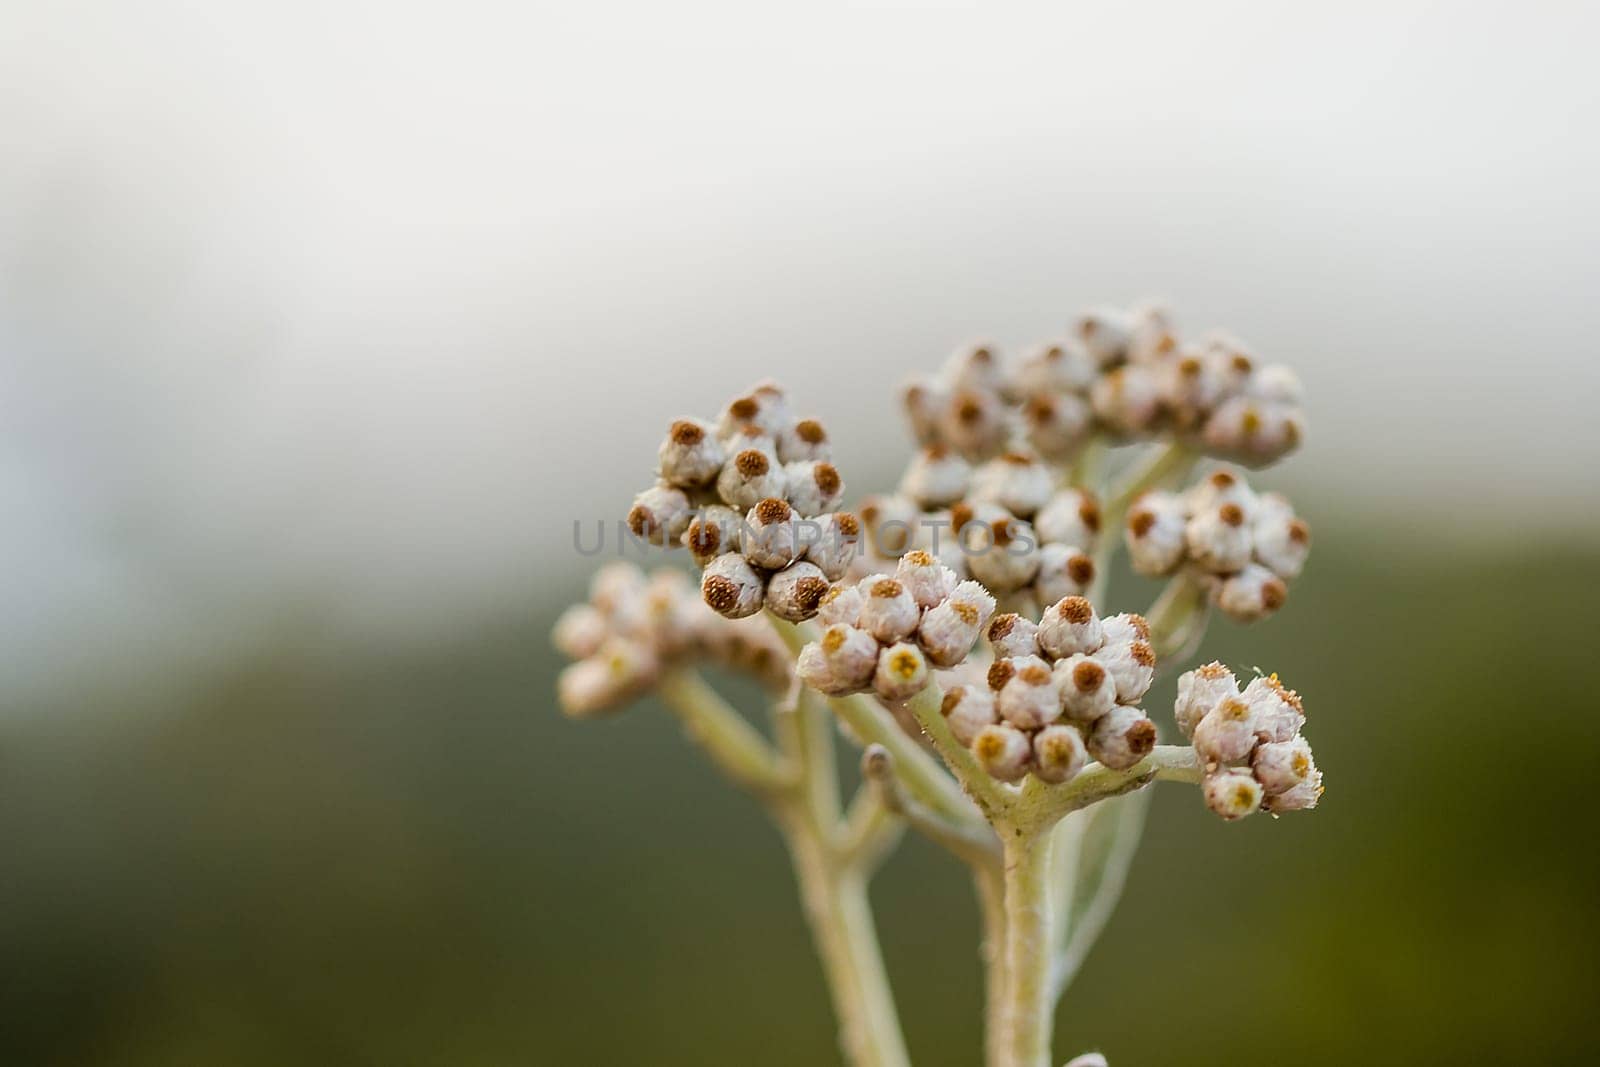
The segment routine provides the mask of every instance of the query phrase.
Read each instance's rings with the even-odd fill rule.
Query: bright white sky
[[[847,469],[889,473],[904,452],[891,386],[977,334],[1012,345],[1053,333],[1081,306],[1161,294],[1195,327],[1224,325],[1302,370],[1312,393],[1313,438],[1284,476],[1331,501],[1417,509],[1470,535],[1493,519],[1600,530],[1600,351],[1600,141],[1599,17],[1581,3],[771,5],[142,3],[32,5],[0,30],[0,549],[0,672],[30,688],[119,656],[200,662],[310,602],[339,639],[390,641],[534,603],[541,575],[566,569],[571,517],[613,514],[647,477],[662,426],[771,374],[832,425]]]

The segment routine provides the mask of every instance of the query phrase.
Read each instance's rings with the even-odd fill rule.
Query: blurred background
[[[777,836],[649,703],[608,723],[567,723],[553,707],[549,623],[586,583],[571,523],[619,515],[649,474],[664,425],[772,375],[829,424],[853,495],[890,485],[908,451],[892,388],[977,336],[1011,347],[1058,332],[1081,307],[1159,295],[1193,328],[1227,327],[1305,376],[1313,431],[1303,451],[1263,481],[1291,491],[1318,546],[1284,613],[1259,629],[1215,626],[1206,652],[1280,673],[1306,696],[1329,795],[1314,815],[1219,826],[1186,789],[1162,789],[1122,907],[1059,1014],[1058,1055],[1096,1046],[1127,1064],[1595,1063],[1599,876],[1589,819],[1600,739],[1593,640],[1600,601],[1600,203],[1600,88],[1590,4],[810,5],[806,6],[147,3],[12,4],[0,46],[0,1061],[19,1064],[817,1064],[837,1061],[827,1003]],[[974,911],[965,875],[921,841],[908,841],[875,886],[885,949],[918,1064],[976,1063],[980,1006]],[[1124,581],[1115,608],[1138,609],[1151,590]]]

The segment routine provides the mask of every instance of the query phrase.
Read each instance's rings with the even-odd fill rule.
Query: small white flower
[[[879,495],[866,498],[858,510],[868,543],[880,556],[895,559],[910,548],[921,521],[921,512],[915,501],[902,495]]]
[[[895,701],[906,700],[920,692],[929,682],[929,667],[923,653],[914,645],[903,642],[890,645],[880,651],[873,679],[873,688],[884,700]]]
[[[1078,730],[1070,726],[1057,724],[1043,728],[1033,737],[1033,771],[1036,776],[1049,783],[1058,784],[1071,780],[1083,769],[1089,757],[1086,746]]]
[[[1114,366],[1126,358],[1129,342],[1134,331],[1134,323],[1126,312],[1113,308],[1098,308],[1085,313],[1078,319],[1075,332],[1085,349],[1101,368]]]
[[[720,416],[717,426],[717,436],[725,440],[747,427],[753,427],[766,437],[776,440],[790,420],[787,405],[782,389],[771,383],[764,383],[754,388],[749,394],[731,401]]]
[[[1083,654],[1076,654],[1057,662],[1054,669],[1064,711],[1074,722],[1091,723],[1109,713],[1117,703],[1117,693],[1115,681],[1105,666],[1094,657]]]
[[[1259,783],[1246,771],[1238,769],[1224,769],[1207,776],[1202,783],[1202,793],[1207,807],[1225,820],[1232,821],[1251,814],[1260,809],[1263,799],[1263,791]]]
[[[903,555],[898,562],[894,576],[907,590],[918,605],[923,608],[930,608],[944,600],[955,587],[959,579],[952,571],[927,552],[920,550],[913,550]]]
[[[1221,610],[1236,621],[1245,622],[1256,621],[1280,609],[1287,600],[1287,587],[1283,580],[1265,567],[1255,563],[1248,563],[1239,572],[1228,577],[1218,586],[1214,595],[1215,602]]]
[[[1096,660],[1103,664],[1115,682],[1118,700],[1123,703],[1134,703],[1141,700],[1153,682],[1156,659],[1152,646],[1142,639],[1124,643],[1107,643],[1094,653]]]
[[[1252,757],[1252,771],[1268,795],[1282,794],[1311,778],[1316,769],[1310,745],[1302,738],[1298,737],[1287,741],[1263,743],[1257,746]]]
[[[701,592],[704,602],[719,614],[729,618],[744,618],[757,612],[762,608],[765,592],[765,581],[741,554],[727,552],[708,563],[702,573]]]
[[[1128,515],[1126,527],[1130,564],[1137,573],[1151,577],[1171,574],[1183,560],[1186,550],[1186,513],[1182,500],[1176,494],[1153,490],[1142,495]]]
[[[1310,550],[1310,528],[1306,522],[1294,516],[1291,510],[1286,515],[1283,508],[1288,505],[1285,500],[1283,506],[1264,507],[1253,525],[1254,553],[1256,559],[1284,580],[1295,578],[1301,572]],[[1276,500],[1283,501],[1282,497],[1272,494]]]
[[[1151,752],[1156,742],[1157,732],[1154,723],[1146,717],[1139,708],[1126,705],[1117,705],[1106,714],[1096,719],[1088,734],[1087,745],[1089,752],[1104,765],[1114,770],[1128,770]]]
[[[1004,406],[998,394],[987,390],[961,389],[952,394],[940,413],[937,439],[971,459],[987,458],[1001,451],[1004,447],[1009,430]]]
[[[1235,676],[1221,662],[1212,662],[1180,675],[1178,680],[1174,714],[1178,727],[1185,737],[1192,738],[1200,720],[1224,699],[1240,697],[1240,693]]]
[[[1308,778],[1280,794],[1267,797],[1265,803],[1266,810],[1274,814],[1300,810],[1308,810],[1316,807],[1323,793],[1322,774],[1314,768]]]
[[[1055,492],[1034,517],[1034,527],[1042,542],[1074,546],[1086,551],[1094,547],[1101,526],[1101,512],[1097,501],[1092,494],[1072,487]]]
[[[682,542],[689,550],[697,565],[703,567],[711,560],[725,553],[739,551],[744,523],[744,514],[721,505],[712,505],[696,511],[682,537]]]
[[[999,389],[1001,382],[1001,365],[993,346],[980,343],[958,349],[950,356],[941,369],[941,379],[954,390],[975,390],[993,392]]]
[[[1070,458],[1087,439],[1093,427],[1093,411],[1086,397],[1074,392],[1034,393],[1023,402],[1021,411],[1027,442],[1043,456],[1058,460]]]
[[[844,484],[836,468],[826,461],[803,460],[787,464],[784,468],[787,498],[799,514],[806,517],[812,517],[834,510],[843,498]]]
[[[1095,564],[1089,556],[1072,546],[1052,543],[1043,545],[1039,552],[1040,566],[1032,586],[1038,601],[1049,603],[1071,596],[1083,595],[1088,591],[1095,575]]]
[[[981,465],[972,473],[969,496],[973,502],[996,504],[1021,517],[1031,516],[1049,500],[1054,488],[1054,477],[1050,468],[1028,453],[1012,451],[1003,454]]]
[[[1143,616],[1136,613],[1122,613],[1102,619],[1102,626],[1105,644],[1118,644],[1150,640],[1151,634],[1148,622]]]
[[[1096,380],[1090,394],[1091,404],[1096,415],[1108,428],[1124,436],[1141,436],[1154,429],[1162,407],[1162,386],[1159,371],[1145,364],[1129,364],[1114,369]]]
[[[1194,731],[1193,740],[1195,749],[1208,764],[1230,764],[1246,759],[1258,742],[1255,719],[1250,705],[1242,698],[1225,697],[1201,718]]]
[[[1183,500],[1189,513],[1194,514],[1215,509],[1226,503],[1236,504],[1243,510],[1247,523],[1255,518],[1261,505],[1261,499],[1241,476],[1234,470],[1225,467],[1214,471],[1184,493]]]
[[[1062,712],[1061,696],[1051,669],[1040,661],[1017,667],[999,692],[996,701],[996,709],[1003,719],[1021,729],[1034,729],[1058,720]]]
[[[1069,339],[1047,342],[1035,348],[1022,358],[1013,369],[1011,388],[1016,395],[1028,397],[1046,394],[1075,393],[1085,389],[1090,385],[1098,369],[1095,360],[1081,343]]]
[[[1256,730],[1261,740],[1268,742],[1285,742],[1293,739],[1304,725],[1305,716],[1300,696],[1281,682],[1276,675],[1255,678],[1243,689],[1242,700],[1250,707]]]
[[[936,508],[951,505],[967,496],[972,467],[961,456],[941,446],[933,445],[920,450],[907,467],[900,484],[900,493],[926,508]]]
[[[1046,610],[1040,622],[1037,637],[1040,647],[1052,658],[1061,659],[1080,653],[1093,653],[1102,646],[1105,638],[1103,626],[1089,601],[1080,596],[1070,596],[1060,600]]]
[[[971,743],[971,750],[978,763],[995,779],[1005,782],[1017,782],[1026,775],[1032,758],[1032,744],[1028,734],[1006,723],[996,723],[982,728]]]
[[[703,486],[712,482],[720,472],[726,458],[721,442],[717,439],[711,426],[697,419],[681,419],[673,422],[659,449],[658,456],[660,476],[671,485],[686,488]]]
[[[646,539],[649,543],[660,546],[677,545],[690,520],[690,505],[687,497],[680,489],[666,485],[656,485],[643,491],[636,496],[627,516],[627,524],[634,535]]]
[[[903,640],[914,632],[920,619],[921,609],[902,583],[885,575],[874,575],[862,580],[859,585],[863,600],[859,615],[859,625],[885,645]]]
[[[1290,367],[1284,364],[1273,364],[1259,367],[1245,384],[1245,390],[1251,397],[1267,403],[1298,407],[1303,403],[1304,389],[1298,374]]]
[[[1238,571],[1249,562],[1253,548],[1252,532],[1244,509],[1236,503],[1228,502],[1196,513],[1185,526],[1185,541],[1189,556],[1204,569],[1216,574],[1228,574]]]
[[[1015,613],[1007,613],[995,617],[989,627],[986,635],[994,650],[994,654],[997,659],[1026,656],[1036,656],[1040,651],[1037,640],[1038,624]]]
[[[847,685],[854,689],[864,689],[871,684],[878,662],[880,647],[878,641],[865,631],[843,624],[836,624],[828,627],[818,643],[830,675],[841,685]]]
[[[796,674],[804,684],[826,695],[833,696],[843,696],[855,691],[855,687],[848,682],[837,678],[833,675],[819,646],[815,643],[809,643],[801,650],[796,663]]]
[[[608,628],[604,615],[590,604],[582,603],[569,606],[557,620],[553,633],[553,642],[556,648],[571,659],[578,660],[586,659],[598,650],[608,634]]]
[[[969,685],[960,685],[948,689],[945,693],[941,707],[941,712],[956,739],[963,745],[970,746],[983,728],[998,721],[993,693],[982,687]]]
[[[784,499],[768,498],[760,501],[748,511],[740,545],[746,559],[755,566],[771,570],[784,568],[801,556],[803,550],[797,525],[798,515]]]
[[[814,616],[822,599],[829,590],[829,582],[820,569],[811,563],[799,561],[771,575],[767,583],[765,605],[774,615],[791,622],[801,622]]]
[[[777,464],[773,456],[759,449],[747,448],[736,453],[722,469],[716,483],[717,494],[726,505],[738,509],[753,508],[761,499],[786,497],[787,481],[783,468]]]
[[[864,598],[858,586],[852,585],[836,585],[825,594],[818,607],[817,620],[820,625],[828,626],[838,623],[843,623],[854,626],[858,623]]]
[[[815,522],[816,529],[809,529],[804,555],[806,559],[817,566],[830,581],[837,582],[845,577],[861,548],[861,526],[856,517],[847,511],[818,515],[811,522]]]
[[[992,513],[990,508],[979,509],[979,517],[965,524],[960,533],[961,543],[965,549],[970,574],[994,593],[1012,592],[1029,584],[1038,572],[1040,563],[1038,541],[1031,525],[1020,519],[1007,515],[1002,515],[991,520],[981,517]]]
[[[826,461],[831,459],[831,449],[826,431],[819,420],[808,418],[794,421],[783,428],[777,439],[777,450],[780,460],[786,464],[804,461]]]

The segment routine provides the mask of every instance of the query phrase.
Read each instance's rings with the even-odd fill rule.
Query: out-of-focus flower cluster
[[[963,579],[928,553],[913,550],[901,556],[893,576],[878,574],[832,588],[821,604],[816,618],[825,627],[819,640],[806,645],[798,658],[797,674],[807,684],[828,695],[839,696],[871,690],[888,702],[905,701],[928,685],[933,669],[954,668],[965,660],[993,614],[996,601],[979,583]]]
[[[556,647],[572,660],[558,678],[558,697],[565,712],[575,717],[587,717],[618,709],[652,686],[663,670],[686,662],[709,661],[752,674],[770,687],[783,687],[791,678],[791,658],[770,626],[739,623],[719,616],[702,602],[686,574],[666,567],[647,574],[628,562],[607,564],[593,576],[588,601],[568,608],[557,622],[553,636]]]
[[[791,622],[810,618],[831,583],[843,577],[855,553],[860,527],[854,515],[838,510],[844,491],[844,481],[830,461],[829,439],[820,421],[793,416],[782,388],[769,382],[730,402],[715,424],[688,418],[674,421],[659,449],[657,482],[636,496],[627,518],[634,534],[662,546],[686,545],[702,569],[702,594],[706,603],[726,618],[743,618],[766,608]]]
[[[1128,769],[1150,752],[1156,741],[1156,727],[1138,706],[1154,679],[1155,657],[1144,618],[1130,613],[1099,619],[1087,598],[1069,595],[1047,609],[1038,624],[1013,612],[996,616],[986,631],[995,656],[985,686],[955,686],[946,692],[942,711],[956,739],[967,745],[987,772],[1001,781],[1017,782],[1029,773],[1053,784],[1068,781],[1081,771],[1091,756],[1112,769]]]
[[[936,375],[910,382],[902,397],[914,434],[923,445],[940,445],[975,461],[1004,453],[1019,438],[1049,460],[1069,461],[1097,430],[1113,441],[1139,440],[1165,432],[1201,451],[1255,466],[1272,462],[1297,447],[1305,431],[1301,384],[1292,370],[1281,364],[1263,365],[1239,340],[1215,333],[1197,342],[1182,341],[1167,310],[1148,305],[1125,310],[1098,310],[1082,315],[1068,336],[1039,345],[1008,368],[990,345],[959,350]]]
[[[1174,712],[1178,727],[1192,742],[1206,769],[1202,789],[1206,805],[1225,820],[1239,819],[1260,809],[1275,813],[1314,808],[1323,791],[1321,772],[1317,770],[1309,743],[1299,734],[1306,718],[1300,696],[1282,684],[1276,675],[1255,678],[1241,689],[1232,671],[1215,661],[1180,676]]]
[[[1011,450],[975,465],[942,444],[923,448],[908,467],[897,493],[867,498],[860,507],[868,548],[858,560],[857,567],[879,566],[912,547],[933,553],[958,574],[978,580],[998,596],[1029,594],[1036,606],[1086,592],[1096,575],[1091,556],[1100,526],[1100,508],[1093,494],[1074,488],[1058,488],[1056,473],[1037,454]]]
[[[1256,494],[1240,475],[1224,468],[1183,493],[1152,491],[1141,496],[1129,513],[1125,532],[1131,566],[1142,575],[1157,576],[1170,575],[1187,565],[1204,578],[1214,603],[1234,620],[1249,622],[1262,618],[1279,609],[1287,598],[1287,581],[1299,575],[1310,549],[1310,528],[1280,493]]]

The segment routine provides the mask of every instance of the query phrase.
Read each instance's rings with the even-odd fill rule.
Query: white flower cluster
[[[765,382],[729,404],[715,424],[687,418],[673,422],[659,450],[658,481],[636,497],[628,515],[630,530],[658,545],[685,544],[703,569],[702,596],[716,612],[730,618],[743,618],[766,607],[792,622],[810,618],[831,583],[843,577],[854,555],[860,526],[853,515],[838,510],[845,483],[831,462],[827,436],[819,421],[794,417],[781,387]]]
[[[787,684],[792,673],[788,652],[770,627],[742,625],[714,614],[696,594],[692,582],[680,571],[664,568],[647,575],[630,563],[616,562],[605,566],[593,576],[588,601],[568,608],[558,620],[552,637],[557,648],[574,661],[563,670],[558,681],[558,698],[565,712],[575,717],[586,717],[617,709],[649,688],[667,666],[695,660],[709,660],[750,673],[773,688]]]
[[[975,465],[941,445],[926,446],[911,462],[896,494],[867,498],[860,510],[872,558],[863,557],[857,566],[892,558],[911,547],[933,553],[959,574],[976,578],[998,595],[1029,592],[1037,605],[1086,592],[1096,573],[1091,555],[1100,525],[1099,505],[1091,493],[1072,488],[1056,488],[1056,477],[1050,467],[1030,452],[1010,451]]]
[[[1241,690],[1234,675],[1222,663],[1212,662],[1180,676],[1174,712],[1179,729],[1190,739],[1206,767],[1202,790],[1207,807],[1226,820],[1238,819],[1259,810],[1275,813],[1315,808],[1324,788],[1309,745],[1299,734],[1306,718],[1300,696],[1283,685],[1275,675],[1255,678]]]
[[[798,659],[797,673],[805,683],[830,696],[872,691],[888,702],[908,700],[928,684],[933,669],[954,667],[965,660],[995,610],[995,600],[978,582],[965,581],[927,552],[911,551],[902,556],[893,575],[873,574],[854,584],[836,586],[824,599],[817,614],[825,628],[819,640],[805,646]]]
[[[986,631],[996,657],[987,674],[988,687],[960,686],[948,690],[942,710],[955,737],[969,747],[980,764],[996,779],[1015,783],[1030,772],[1049,783],[1067,782],[1081,771],[1091,755],[1109,768],[1128,769],[1150,752],[1156,741],[1156,727],[1138,705],[1153,682],[1155,657],[1144,618],[1129,613],[1100,619],[1087,599],[1071,595],[1050,606],[1038,624],[1016,614],[997,615]]]
[[[1310,528],[1280,493],[1256,494],[1241,476],[1223,468],[1181,494],[1155,490],[1142,495],[1129,512],[1125,533],[1132,568],[1147,576],[1171,575],[1187,564],[1207,582],[1213,602],[1230,617],[1246,623],[1272,614],[1287,600],[1287,581],[1299,575],[1310,549]]]
[[[1197,343],[1181,342],[1167,311],[1148,305],[1126,310],[1101,310],[1082,315],[1069,337],[1042,344],[1008,369],[989,345],[958,351],[936,375],[910,383],[903,396],[914,434],[925,445],[940,445],[976,461],[1000,454],[1020,438],[1051,461],[1069,460],[1097,429],[1113,440],[1135,440],[1166,432],[1200,450],[1256,466],[1269,463],[1297,447],[1305,428],[1300,382],[1284,364],[1261,366],[1245,347],[1229,336],[1214,334]]]

